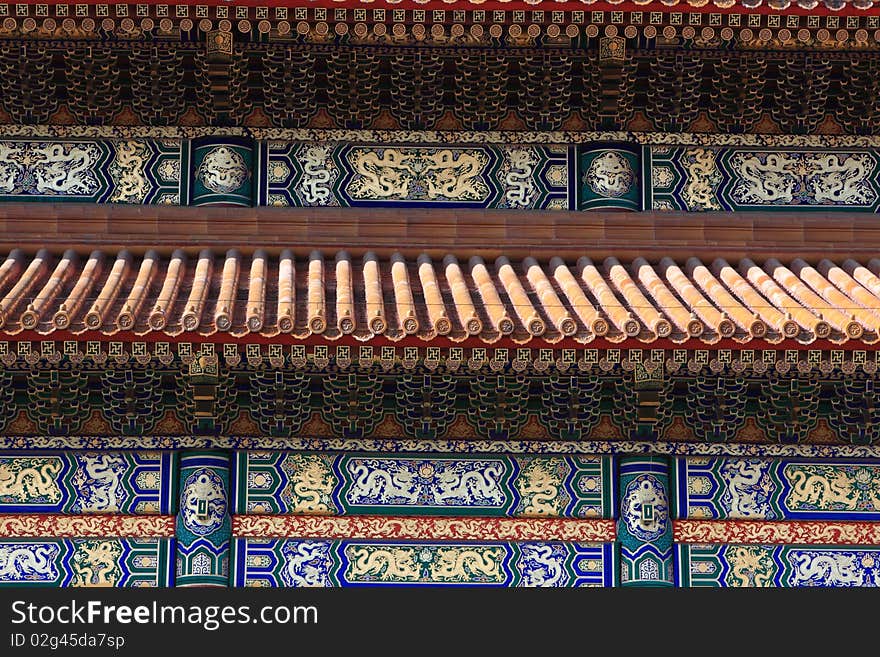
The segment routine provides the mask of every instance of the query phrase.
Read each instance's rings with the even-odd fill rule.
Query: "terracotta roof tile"
[[[469,335],[479,335],[483,330],[483,323],[478,316],[472,297],[460,266],[455,256],[447,255],[443,258],[444,271],[452,296],[453,306],[465,332]]]
[[[704,318],[722,337],[732,337],[736,332],[737,326],[750,337],[762,338],[766,335],[767,327],[757,314],[741,304],[698,258],[690,257],[685,264],[685,271],[692,281],[711,299],[720,312],[721,319],[717,321],[718,315],[712,314],[710,309],[706,308]],[[704,312],[702,306],[691,305],[699,312]],[[728,318],[737,325],[733,326],[726,323]]]
[[[325,294],[324,271],[323,254],[319,251],[312,251],[309,257],[307,297],[308,303],[307,307],[308,329],[312,334],[323,334],[327,327],[327,315]]]
[[[447,316],[439,285],[431,259],[427,255],[423,255],[418,258],[418,272],[423,291],[425,306],[432,331],[439,335],[448,335],[452,329],[451,322]]]
[[[276,318],[278,330],[283,333],[290,333],[294,328],[295,289],[295,267],[293,251],[286,249],[280,253],[279,262],[277,292],[278,296]],[[261,321],[260,329],[251,329],[257,331],[262,330],[266,324]]]
[[[821,337],[839,345],[852,339],[868,345],[877,342],[880,329],[880,260],[863,264],[851,258],[838,263],[826,258],[812,264],[799,257],[787,262],[770,258],[759,265],[747,257],[731,264],[720,258],[709,264],[693,257],[682,263],[666,256],[654,262],[642,257],[626,263],[610,256],[598,264],[585,255],[574,264],[556,256],[546,263],[530,257],[518,261],[502,256],[490,264],[476,256],[464,260],[449,253],[438,262],[425,255],[410,259],[396,252],[389,260],[368,252],[355,258],[345,251],[329,254],[293,249],[219,252],[206,249],[193,258],[180,249],[171,254],[93,251],[82,256],[70,249],[59,255],[44,249],[32,254],[14,250],[0,264],[0,332],[10,336],[31,329],[44,336],[61,329],[77,334],[131,332],[138,336],[156,332],[166,335],[227,333],[232,337],[288,333],[299,339],[320,335],[331,341],[347,334],[364,342],[379,336],[395,341],[411,335],[425,341],[441,336],[456,343],[474,337],[490,345],[505,337],[517,344],[553,344],[567,338],[584,345],[599,336],[616,343],[631,338],[648,344],[662,336],[677,344],[713,344],[725,338],[744,344],[759,338],[773,344],[789,338],[807,344]]]
[[[417,318],[414,300],[409,278],[409,274],[405,260],[399,253],[394,253],[391,259],[391,273],[397,316],[400,328],[407,336],[417,333],[420,325]]]
[[[624,266],[615,257],[609,257],[604,260],[604,265],[613,286],[619,290],[630,307],[631,311],[640,318],[642,322],[653,335],[646,336],[647,340],[653,337],[667,338],[671,336],[673,327],[669,320],[648,300]]]
[[[843,263],[843,267],[836,265],[828,259],[824,259],[819,262],[819,271],[850,298],[873,314],[875,323],[880,317],[880,299],[871,290],[871,285],[862,286],[849,272],[864,268],[852,260],[848,260]],[[880,280],[865,270],[870,277],[876,281],[875,288],[880,290]]]
[[[560,289],[561,295],[566,298],[574,313],[581,321],[587,330],[600,337],[606,335],[609,330],[608,321],[604,319],[596,308],[588,299],[586,295],[577,282],[571,271],[561,258],[555,256],[549,263],[550,272]],[[535,259],[529,257],[526,261],[531,272],[536,266],[540,271],[540,266]],[[558,323],[558,326],[563,333],[568,334]],[[575,322],[574,332],[577,332],[577,326]],[[546,303],[542,298],[542,303],[546,308]]]

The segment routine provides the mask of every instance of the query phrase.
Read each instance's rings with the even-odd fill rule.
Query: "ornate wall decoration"
[[[835,208],[876,212],[880,204],[880,168],[876,152],[864,150],[810,150],[750,148],[719,148],[654,146],[650,148],[652,168],[652,208],[660,209],[699,211],[704,210],[739,210],[785,208],[793,206],[806,210]]]
[[[535,587],[613,586],[613,552],[611,544],[555,543],[488,543],[372,542],[300,539],[278,540],[236,539],[236,561],[233,578],[235,586],[264,587],[417,585]]]
[[[871,182],[877,163],[875,157],[868,153],[774,152],[758,151],[753,153],[735,152],[726,160],[735,181],[728,189],[731,200],[739,206],[794,205],[816,205],[873,206],[879,197]]]
[[[850,548],[752,545],[683,545],[676,545],[677,585],[689,587],[708,586],[717,587],[880,587],[880,548]]]
[[[787,583],[792,586],[874,587],[880,586],[880,555],[854,550],[802,549],[789,549],[785,555],[790,572]]]
[[[515,487],[521,498],[517,509],[522,515],[533,516],[557,516],[570,500],[563,487],[563,482],[568,473],[567,463],[561,459],[535,459],[523,460],[523,465],[520,476],[516,480]]]
[[[367,510],[374,506],[403,510],[415,507],[439,507],[451,510],[460,508],[479,513],[486,509],[496,509],[503,506],[507,500],[502,488],[502,478],[508,473],[504,463],[497,460],[461,460],[385,459],[354,457],[347,460],[344,466],[349,485],[343,493],[345,501],[350,508]]]
[[[118,564],[118,560],[122,553],[122,547],[120,543],[112,540],[96,540],[83,540],[75,542],[74,553],[71,560],[74,576],[71,586],[78,587],[111,587],[116,585],[122,575],[122,570]]]
[[[241,188],[249,176],[250,172],[244,159],[237,151],[225,146],[217,146],[206,152],[196,173],[196,179],[207,189],[217,194],[228,194]]]
[[[130,139],[99,139],[72,141],[0,141],[0,200],[32,201],[71,201],[143,204],[180,204],[180,180],[181,140]]]
[[[302,177],[297,185],[296,190],[302,199],[304,206],[339,205],[332,190],[333,186],[339,175],[340,170],[331,156],[332,146],[328,144],[307,144],[296,146],[301,156],[299,163],[302,167]],[[282,164],[280,159],[273,161],[273,166],[277,166]],[[285,182],[281,179],[268,182]]]
[[[61,498],[61,491],[58,485],[57,477],[64,466],[61,457],[12,457],[8,458],[0,458],[0,500],[7,504],[17,504],[28,507],[33,505],[57,503]]]
[[[643,474],[629,481],[621,499],[622,508],[621,519],[626,525],[628,532],[640,540],[650,542],[661,536],[666,532],[669,521],[669,511],[665,487],[663,482],[651,474]]]
[[[637,210],[641,208],[642,200],[641,185],[641,160],[639,148],[630,146],[610,143],[578,147],[578,187],[579,191],[578,208],[582,210],[610,208]]]
[[[584,175],[584,181],[595,195],[614,198],[622,196],[631,190],[636,181],[636,174],[627,158],[614,151],[606,151],[592,159]]]
[[[696,518],[772,520],[776,519],[831,520],[862,520],[880,518],[880,472],[876,463],[842,462],[811,462],[807,460],[758,458],[708,458],[691,457],[677,459],[675,481],[677,518]]]
[[[106,184],[106,180],[101,177],[100,171],[108,156],[107,148],[96,142],[17,142],[5,141],[0,143],[0,194],[7,196],[44,197],[60,200],[67,198],[95,201],[99,193]]]
[[[130,140],[116,143],[116,157],[109,167],[109,173],[115,186],[115,190],[108,200],[112,202],[143,203],[149,190],[148,182],[144,174],[144,170],[151,151],[145,142],[141,141]]]
[[[718,169],[715,160],[715,153],[712,149],[694,148],[686,151],[681,158],[681,162],[687,173],[687,182],[681,192],[681,197],[689,211],[697,211],[720,210],[721,206],[716,197],[717,189],[722,180],[722,174]],[[667,181],[667,188],[671,181]]]
[[[703,456],[827,458],[880,458],[878,446],[820,444],[782,445],[759,443],[689,443],[678,440],[519,440],[479,441],[445,439],[427,440],[396,438],[333,438],[321,437],[279,438],[242,435],[207,436],[202,435],[158,434],[139,437],[81,435],[77,436],[17,435],[0,436],[0,449],[15,450],[37,446],[41,449],[93,449],[97,441],[110,450],[153,448],[158,450],[177,449],[221,448],[235,450],[274,449],[283,450],[289,449],[329,451],[348,450],[358,452],[401,452],[431,454],[521,454],[554,455],[565,453],[584,455],[635,454],[677,456],[688,455]]]
[[[669,508],[669,463],[662,457],[625,457],[620,460],[620,518],[618,522],[618,535],[620,554],[621,584],[625,586],[637,585],[660,586],[671,586],[673,581],[673,542]]]
[[[765,544],[874,545],[880,544],[880,529],[873,522],[837,521],[805,521],[789,520],[771,521],[749,520],[687,520],[681,519],[675,521],[673,531],[676,542],[697,543]]]
[[[59,578],[59,572],[56,561],[60,551],[60,544],[54,543],[18,543],[3,541],[0,545],[0,584],[25,583],[44,585],[56,582]]]
[[[177,205],[181,204],[181,185],[186,183],[181,177],[182,142],[178,140],[165,140],[130,139],[110,142],[115,154],[108,167],[108,173],[111,180],[111,192],[105,202],[116,203],[143,204],[164,204]]]
[[[356,147],[347,151],[345,155],[354,175],[343,191],[354,201],[374,201],[378,200],[456,202],[484,202],[489,194],[489,187],[483,180],[489,160],[487,152],[480,149],[458,149],[376,148]]]
[[[706,140],[697,135],[639,134],[621,132],[591,133],[595,138],[628,139],[568,146],[551,140],[581,143],[583,136],[564,132],[528,133],[528,143],[513,143],[505,133],[460,133],[462,142],[445,144],[431,132],[419,133],[420,146],[407,146],[416,136],[403,131],[258,131],[267,141],[254,141],[232,133],[228,136],[199,136],[193,139],[135,138],[125,135],[49,141],[5,140],[0,147],[0,200],[74,200],[117,203],[272,205],[297,207],[379,205],[414,207],[441,204],[462,207],[526,209],[642,209],[690,211],[768,209],[796,206],[804,210],[830,208],[876,212],[880,205],[880,167],[872,139],[790,139],[791,147],[765,146],[779,140],[747,140],[728,135]],[[304,139],[299,142],[272,140],[275,133]],[[383,146],[360,145],[360,136]]]
[[[460,517],[414,516],[373,516],[259,515],[248,514],[233,516],[232,532],[235,537],[266,538],[340,538],[456,541],[463,540],[525,541],[557,540],[569,542],[612,542],[615,538],[615,522],[610,519]]]
[[[498,207],[509,207],[515,209],[526,209],[534,206],[538,192],[534,178],[540,160],[536,149],[525,147],[502,147],[503,159],[499,173],[499,178],[505,186],[503,190],[503,197]],[[552,181],[557,186],[567,185],[567,171],[563,175],[558,168],[547,169],[548,182]]]
[[[166,539],[73,538],[52,540],[40,539],[23,542],[0,540],[0,586],[111,587],[166,587],[172,585],[169,554],[170,541]]]
[[[224,482],[218,474],[208,468],[200,468],[192,472],[182,484],[180,509],[180,513],[184,527],[189,531],[198,536],[204,536],[213,532],[220,528],[227,514],[227,492]]]
[[[191,142],[191,159],[192,165],[190,197],[189,202],[193,205],[226,205],[249,206],[253,204],[253,192],[254,188],[253,173],[255,159],[260,156],[255,151],[257,146],[248,140],[229,138],[204,138]]]
[[[25,453],[0,454],[0,513],[108,513],[167,514],[172,512],[174,502],[172,492],[175,485],[174,454],[170,452],[109,452],[80,451],[49,455],[41,455]]]
[[[292,128],[247,126],[195,126],[185,125],[143,126],[133,129],[129,126],[107,125],[94,126],[80,125],[8,124],[3,127],[7,139],[34,140],[62,140],[73,139],[126,140],[134,137],[166,144],[178,144],[183,141],[205,137],[250,137],[257,141],[271,142],[274,148],[313,143],[402,144],[412,143],[455,146],[492,144],[517,146],[539,144],[552,144],[551,149],[602,142],[617,142],[654,147],[703,147],[707,148],[734,147],[787,149],[792,147],[815,150],[875,149],[880,146],[880,134],[826,134],[760,133],[671,132],[655,130],[507,130],[495,129],[486,131],[470,130],[453,131],[426,129],[412,130],[381,128]]]
[[[563,457],[447,457],[363,455],[328,455],[309,453],[252,451],[238,453],[235,462],[237,486],[236,513],[315,513],[329,515],[374,514],[429,515],[476,515],[530,517],[613,518],[612,494],[614,482],[610,459],[606,457],[567,456]]]
[[[399,205],[428,207],[437,204],[486,208],[539,209],[569,209],[567,147],[526,145],[454,147],[422,146],[418,147],[398,146],[386,141],[386,147],[347,145],[340,142],[315,142],[299,144],[269,141],[266,182],[259,195],[261,204],[304,207],[317,206]]]
[[[459,546],[422,544],[418,545],[404,544],[381,545],[350,543],[344,547],[344,555],[348,563],[342,574],[344,579],[356,584],[403,584],[422,583],[445,584],[503,584],[507,574],[502,570],[502,561],[506,555],[503,547],[487,545],[475,545]]]
[[[880,513],[880,467],[875,464],[837,464],[798,463],[785,465],[783,476],[790,487],[785,498],[785,503],[792,511],[841,512],[851,512],[875,515]]]
[[[282,462],[282,469],[286,477],[286,485],[281,496],[291,513],[305,513],[328,514],[336,512],[337,506],[331,497],[339,478],[333,472],[333,457],[319,454],[301,454],[291,453]],[[268,488],[275,479],[268,473],[258,471],[253,473],[248,473],[248,486]]]
[[[180,456],[180,499],[176,527],[176,586],[225,586],[229,576],[229,552],[231,525],[228,505],[229,477],[229,457],[221,452],[186,452]]]

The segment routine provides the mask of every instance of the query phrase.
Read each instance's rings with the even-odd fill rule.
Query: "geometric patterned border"
[[[42,538],[95,537],[106,538],[119,537],[154,538],[174,538],[174,516],[166,515],[141,516],[105,515],[92,515],[78,516],[51,514],[1,514],[0,519],[0,538]]]
[[[703,544],[778,544],[799,545],[810,544],[833,545],[880,545],[880,523],[863,522],[735,521],[726,521],[674,520],[673,525],[673,538],[676,543]]]
[[[0,436],[0,449],[95,449],[95,444],[107,449],[188,449],[194,448],[283,450],[294,451],[336,451],[493,454],[502,453],[533,454],[633,454],[679,456],[725,456],[836,458],[880,458],[880,445],[823,445],[623,441],[568,441],[534,440],[510,441],[476,440],[355,439],[317,438],[278,438],[243,436],[157,436]]]
[[[507,518],[460,518],[359,516],[355,517],[251,515],[233,516],[232,532],[234,537],[262,538],[387,539],[455,541],[469,540],[494,541],[554,541],[602,543],[613,542],[616,536],[616,522],[612,520],[585,519]]]
[[[612,131],[533,131],[501,130],[477,131],[334,129],[320,129],[194,126],[123,126],[35,125],[3,125],[4,138],[32,138],[185,139],[209,136],[248,136],[256,140],[295,142],[323,141],[334,142],[438,144],[585,144],[595,142],[619,141],[645,145],[694,146],[720,147],[728,146],[791,147],[809,148],[824,147],[846,147],[867,148],[880,146],[880,134],[860,135],[732,134]]]

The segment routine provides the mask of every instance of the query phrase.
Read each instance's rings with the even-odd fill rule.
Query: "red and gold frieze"
[[[232,533],[234,537],[245,538],[327,538],[428,540],[535,541],[612,542],[616,536],[616,524],[614,520],[600,519],[428,517],[344,516],[295,515],[283,516],[257,515],[233,515]]]
[[[807,544],[830,545],[880,545],[880,525],[874,522],[802,521],[675,520],[673,524],[673,534],[675,542],[701,544],[779,544],[800,545]]]
[[[0,538],[83,538],[88,537],[115,538],[120,537],[143,538],[169,538],[174,536],[175,517],[170,515],[137,516],[133,515],[72,515],[50,514],[0,514]]]

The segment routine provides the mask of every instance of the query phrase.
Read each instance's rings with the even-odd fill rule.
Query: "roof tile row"
[[[0,332],[12,335],[28,329],[47,335],[55,331],[147,334],[155,331],[166,335],[227,333],[233,336],[290,334],[298,338],[319,335],[331,340],[347,334],[364,341],[380,335],[394,341],[412,335],[428,341],[440,335],[457,342],[474,337],[491,344],[505,337],[520,345],[533,341],[553,344],[567,337],[584,344],[599,336],[616,343],[629,338],[648,343],[663,337],[680,344],[691,341],[709,345],[728,338],[743,343],[757,338],[774,344],[788,338],[807,344],[814,340],[878,342],[880,329],[880,258],[863,264],[849,258],[838,264],[826,258],[812,265],[799,257],[786,264],[772,258],[759,265],[747,257],[731,264],[720,257],[707,264],[694,256],[680,263],[667,256],[653,263],[641,257],[625,263],[611,256],[598,263],[585,256],[572,263],[556,257],[543,264],[531,256],[518,262],[502,256],[490,263],[475,255],[464,264],[451,253],[437,263],[425,254],[410,260],[397,253],[385,261],[370,253],[354,259],[345,250],[331,255],[287,249],[271,255],[264,249],[245,255],[233,248],[224,254],[205,249],[193,258],[180,249],[165,258],[152,250],[139,257],[125,250],[114,255],[97,250],[82,256],[71,249],[58,256],[45,249],[31,255],[15,249],[0,266]]]

